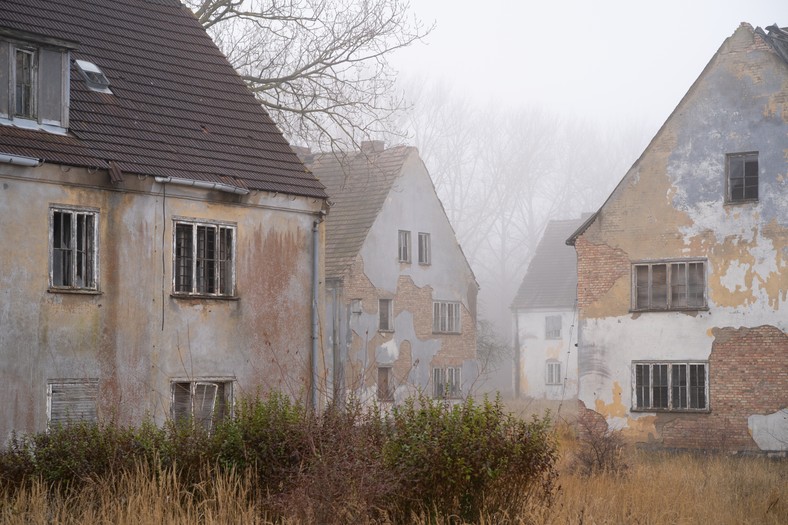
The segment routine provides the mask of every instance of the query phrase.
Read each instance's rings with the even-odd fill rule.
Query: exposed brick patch
[[[578,257],[578,307],[582,309],[592,304],[612,287],[617,280],[630,272],[631,263],[626,253],[620,249],[615,249],[605,244],[594,244],[585,239],[583,234],[574,242]]]
[[[752,328],[731,328],[713,329],[715,339],[709,361],[709,382],[711,412],[702,414],[660,414],[657,419],[657,429],[661,434],[664,447],[732,450],[758,450],[748,431],[748,417],[754,414],[770,414],[788,405],[788,334],[775,327],[766,325]]]

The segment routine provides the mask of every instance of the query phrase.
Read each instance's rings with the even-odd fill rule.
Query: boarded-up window
[[[70,422],[80,421],[97,422],[98,379],[64,379],[62,380],[51,380],[47,386],[47,408],[48,424],[66,424]]]
[[[635,362],[633,366],[634,391],[633,400],[633,408],[641,410],[658,410],[681,411],[708,410],[708,363],[704,362],[663,363],[655,362]]]
[[[392,308],[393,304],[391,299],[379,299],[379,331],[389,331],[393,330],[393,315]]]
[[[172,383],[172,418],[176,421],[190,420],[210,431],[214,425],[228,414],[228,407],[232,407],[232,383],[228,381],[180,381]]]

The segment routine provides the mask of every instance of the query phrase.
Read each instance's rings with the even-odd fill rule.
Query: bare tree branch
[[[185,0],[188,5],[286,135],[293,141],[317,146],[348,147],[379,133],[404,135],[396,126],[396,114],[407,107],[404,97],[395,87],[397,73],[387,61],[392,53],[420,41],[432,30],[411,14],[408,2],[401,0]]]

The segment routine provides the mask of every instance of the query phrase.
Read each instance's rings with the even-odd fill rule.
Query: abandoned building
[[[514,392],[517,397],[555,400],[576,399],[578,387],[577,380],[577,359],[576,302],[577,270],[575,250],[564,242],[582,224],[583,219],[568,220],[553,220],[548,223],[531,260],[525,275],[511,306],[514,330],[513,353],[513,370]]]
[[[632,437],[652,446],[752,451],[785,451],[788,447],[788,183],[788,32],[773,25],[763,30],[743,23],[722,45],[639,158],[598,211],[566,240],[576,248],[578,263],[579,348],[578,359],[580,401]]]
[[[271,389],[307,396],[317,364],[315,323],[321,219],[327,206],[325,189],[303,165],[264,110],[191,13],[177,1],[5,0],[0,5],[0,82],[12,89],[0,89],[0,219],[5,229],[0,241],[0,350],[0,391],[6,402],[0,410],[0,440],[13,431],[38,431],[65,419],[111,418],[121,423],[139,423],[144,418],[193,417],[206,426],[231,408],[234,397]]]
[[[324,367],[330,371],[331,388],[337,398],[351,394],[364,402],[391,403],[418,393],[440,398],[459,399],[471,391],[478,376],[476,357],[476,303],[478,285],[458,242],[424,164],[415,148],[400,146],[386,149],[381,141],[363,142],[360,151],[339,154],[331,153],[306,155],[307,165],[325,186],[332,202],[326,225],[326,282],[324,355],[332,358]]]

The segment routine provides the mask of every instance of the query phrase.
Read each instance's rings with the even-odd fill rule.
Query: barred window
[[[97,251],[98,217],[98,212],[91,209],[52,207],[50,211],[50,234],[51,238],[50,253],[50,285],[53,289],[98,290],[98,255]]]
[[[708,362],[682,362],[678,363],[642,362],[633,362],[634,384],[633,409],[644,410],[689,411],[696,410],[700,411],[708,409]]]
[[[235,295],[235,225],[179,221],[175,221],[174,260],[174,292],[178,294],[229,296]]]
[[[433,398],[460,398],[462,393],[461,390],[461,368],[457,367],[449,367],[447,368],[433,368],[433,384],[434,388],[433,393]]]

